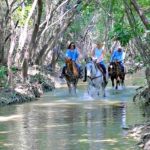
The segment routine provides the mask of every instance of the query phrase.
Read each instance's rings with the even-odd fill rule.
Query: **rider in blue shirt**
[[[104,78],[105,83],[107,83],[106,78],[106,67],[104,61],[104,57],[105,53],[104,44],[102,43],[97,43],[96,49],[95,47],[92,52],[93,59],[96,59],[96,63],[98,64],[98,69],[99,67],[100,71],[102,71]]]
[[[118,47],[118,48],[114,50],[111,56],[110,62],[114,62],[115,61],[119,62],[119,63],[121,67],[122,72],[124,72],[124,64],[125,54],[122,48],[120,47]]]
[[[93,59],[95,59],[98,67],[99,69],[103,74],[104,80],[107,85],[106,76],[106,69],[104,61],[104,57],[105,53],[104,45],[101,43],[97,43],[97,46],[93,49],[92,54]],[[86,74],[85,72],[85,76],[83,82],[87,81],[86,80]],[[86,72],[86,70],[84,71]]]
[[[79,71],[79,78],[82,78],[81,72],[81,68],[79,64],[78,65],[77,60],[79,56],[79,52],[74,43],[72,42],[71,42],[68,47],[66,51],[65,56],[67,58],[69,58],[76,63],[77,66]],[[63,78],[65,73],[66,66],[64,66],[62,70],[62,72],[60,78]]]

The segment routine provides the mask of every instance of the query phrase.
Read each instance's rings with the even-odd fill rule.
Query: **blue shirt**
[[[119,52],[118,50],[114,50],[113,54],[112,55],[110,60],[111,62],[116,61],[122,62],[123,63],[125,55],[124,54],[123,50]]]
[[[68,49],[66,51],[66,57],[72,59],[74,61],[76,61],[78,59],[79,53],[77,49],[72,50]]]
[[[102,47],[101,49],[95,48],[94,51],[94,58],[99,59],[101,57],[102,57],[101,62],[103,61],[103,56],[102,58],[103,51]]]

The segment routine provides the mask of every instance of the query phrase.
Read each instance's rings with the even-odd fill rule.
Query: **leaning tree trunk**
[[[19,42],[19,48],[23,53],[24,48],[25,50],[25,56],[22,62],[22,74],[23,82],[27,82],[26,81],[28,77],[28,69],[29,55],[32,54],[28,51],[32,49],[28,49],[31,47],[25,48],[24,45],[25,47],[25,43],[27,39],[28,28],[29,22],[33,14],[37,4],[38,2],[39,8],[40,6],[39,10],[40,11],[39,14],[37,21],[38,24],[36,25],[35,26],[35,27],[32,33],[31,42],[33,42],[33,45],[32,43],[28,44],[33,47],[34,45],[34,38],[35,38],[37,34],[36,31],[38,31],[38,29],[41,16],[41,11],[42,1],[40,0],[34,0],[33,5],[32,3],[32,8],[29,14],[25,24],[24,29],[20,37]]]
[[[144,59],[142,60],[145,60],[146,65],[146,69],[145,73],[147,81],[148,86],[150,89],[150,79],[149,81],[150,75],[150,70],[149,72],[150,68],[150,56],[149,58],[150,54],[150,43],[149,45],[147,40],[147,44],[144,44],[142,47],[145,49],[142,49],[144,54],[145,55],[140,56]],[[143,11],[139,5],[136,0],[131,0],[131,4],[133,5],[135,10],[139,16],[142,22],[147,30],[150,30],[150,23],[147,17],[145,16]],[[148,41],[149,39],[150,41],[149,35],[146,36],[148,36]],[[141,43],[142,45],[142,42]],[[145,48],[146,47],[146,50]]]
[[[150,54],[150,50],[149,46],[150,48],[149,40],[148,40],[145,42],[142,41],[141,37],[137,37],[133,40],[135,40],[135,43],[134,43],[136,47],[139,52],[142,59],[146,67],[145,74],[147,81],[148,88],[144,89],[144,90],[140,95],[138,94],[140,99],[141,96],[144,97],[145,101],[146,104],[147,100],[149,101],[150,97],[149,90],[150,92],[150,56],[149,58]],[[131,8],[131,5],[127,2],[129,1],[124,0],[125,9],[129,23],[134,32],[136,33],[136,32],[135,23],[136,25],[135,16]],[[132,5],[133,5],[135,10],[139,16],[143,24],[148,31],[149,29],[149,23],[147,21],[146,15],[145,17],[140,7],[135,0],[131,0]],[[149,39],[149,35],[147,35],[147,39]]]
[[[4,34],[3,29],[3,21],[0,21],[0,36],[1,34],[0,39],[0,63],[3,63],[4,55],[4,48],[3,43],[4,45],[4,41],[3,32]]]
[[[28,50],[29,50],[29,58],[30,62],[33,56],[33,53],[35,52],[33,52],[36,48],[36,38],[38,34],[40,22],[41,20],[43,7],[43,3],[42,0],[38,0],[38,8],[37,17],[33,31],[31,39]]]
[[[150,23],[147,17],[146,19],[146,16],[145,16],[143,11],[141,7],[139,5],[136,0],[131,0],[131,3],[136,11],[140,18],[147,30],[149,30],[150,28]]]
[[[146,72],[145,72],[147,80],[148,87],[150,90],[150,66],[146,68]]]
[[[12,33],[10,38],[11,38],[10,48],[8,52],[7,66],[8,68],[8,84],[12,86],[12,70],[11,70],[13,59],[13,54],[15,47],[16,42],[16,38],[15,27],[18,27],[16,26],[15,26],[13,20],[11,20],[11,31],[12,29],[11,33]]]

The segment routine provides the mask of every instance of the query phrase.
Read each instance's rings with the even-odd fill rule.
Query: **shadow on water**
[[[124,89],[125,90],[119,91],[114,90],[111,88],[107,88],[107,97],[105,98],[100,97],[95,99],[87,95],[85,85],[83,85],[78,88],[77,95],[73,97],[68,95],[68,92],[66,88],[57,89],[51,93],[45,94],[39,101],[28,103],[21,105],[16,105],[8,106],[0,108],[0,149],[5,150],[135,150],[136,148],[135,141],[127,136],[127,131],[123,129],[130,126],[147,120],[141,115],[141,111],[133,104],[132,99],[135,92],[135,87],[129,86]]]

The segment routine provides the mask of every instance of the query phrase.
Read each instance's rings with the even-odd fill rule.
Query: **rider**
[[[68,47],[65,54],[65,57],[70,59],[75,62],[78,68],[79,74],[79,78],[82,78],[81,69],[80,64],[77,63],[77,60],[79,56],[79,50],[78,50],[73,42],[71,42]],[[66,66],[67,65],[65,65],[62,70],[62,72],[60,78],[63,78],[65,74]]]
[[[124,65],[125,53],[120,45],[119,47],[115,49],[112,53],[111,57],[110,62],[114,62],[115,61],[119,62],[122,72],[125,73]]]
[[[103,43],[99,43],[99,41],[94,49],[93,48],[92,55],[93,59],[96,60],[97,65],[100,70],[103,74],[104,80],[107,85],[106,74],[106,69],[105,64],[103,59],[105,54],[104,44]],[[86,80],[87,79],[82,80],[85,82]]]

